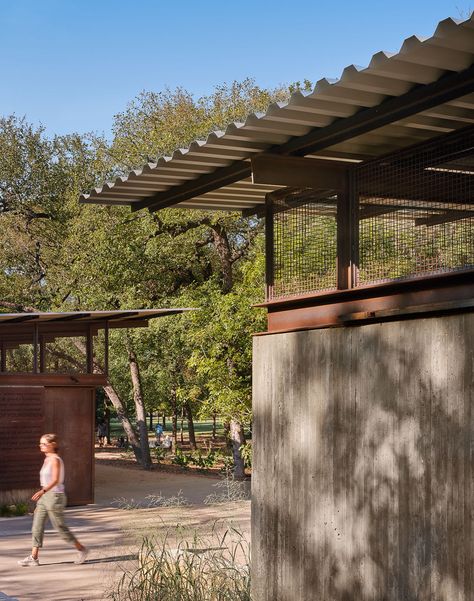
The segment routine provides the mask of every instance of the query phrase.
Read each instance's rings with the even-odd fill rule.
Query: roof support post
[[[0,351],[0,371],[2,372],[6,372],[6,346],[4,341],[2,341]]]
[[[44,373],[45,371],[46,359],[45,355],[46,351],[44,336],[42,334],[39,338],[39,369],[40,373]]]
[[[108,377],[109,371],[109,324],[108,320],[105,321],[104,336],[104,371],[106,376]]]
[[[87,365],[86,369],[88,374],[93,374],[93,340],[92,327],[89,327],[87,331],[86,342],[86,349]]]
[[[345,179],[344,191],[338,194],[337,203],[337,289],[349,289],[357,286],[358,278],[359,256],[359,206],[358,195],[355,185],[354,177],[349,172]]]
[[[266,300],[270,300],[273,296],[274,276],[274,225],[273,202],[269,194],[267,193],[265,203],[265,279],[266,283],[265,290],[265,294]]]
[[[38,373],[38,368],[39,364],[38,357],[38,325],[36,322],[34,325],[33,352],[33,373],[36,374]]]

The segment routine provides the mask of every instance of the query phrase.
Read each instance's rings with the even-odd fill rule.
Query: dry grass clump
[[[184,540],[180,527],[166,531],[162,536],[144,538],[140,550],[137,565],[133,568],[125,571],[118,584],[108,597],[114,601],[250,601],[250,550],[249,543],[239,531],[233,528],[229,528],[223,532],[215,530],[205,537],[194,534],[192,540]]]

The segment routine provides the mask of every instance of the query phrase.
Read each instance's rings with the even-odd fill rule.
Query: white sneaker
[[[89,553],[89,549],[84,548],[83,550],[79,550],[77,553],[76,560],[73,562],[76,564],[84,564]]]
[[[21,560],[17,561],[18,565],[26,567],[29,566],[39,566],[39,560],[34,558],[30,555]]]

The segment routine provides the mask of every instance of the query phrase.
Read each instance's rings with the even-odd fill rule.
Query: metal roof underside
[[[129,324],[135,322],[142,322],[154,318],[177,314],[193,310],[190,308],[171,308],[169,309],[150,309],[102,311],[55,313],[22,313],[0,314],[0,328],[4,325],[37,323],[42,324],[60,323],[67,324],[73,322],[78,324],[83,323],[91,324],[108,322],[113,327],[120,327],[120,323]]]
[[[279,187],[252,184],[250,158],[261,152],[358,162],[377,157],[474,124],[474,12],[469,19],[461,22],[449,18],[440,22],[433,36],[424,40],[414,36],[406,39],[397,54],[382,52],[374,54],[367,68],[348,66],[337,81],[321,79],[310,94],[294,93],[287,104],[272,104],[265,114],[250,114],[244,123],[231,123],[224,132],[212,132],[205,141],[194,141],[188,149],[177,149],[171,157],[164,157],[81,196],[80,203],[112,205],[130,205],[134,211],[145,207],[154,210],[169,207],[243,211],[255,209],[265,203],[265,195]]]

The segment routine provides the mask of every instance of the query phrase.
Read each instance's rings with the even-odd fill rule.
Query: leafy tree
[[[52,310],[111,309],[203,303],[204,309],[200,314],[212,320],[230,320],[233,311],[239,316],[242,336],[248,336],[254,317],[243,312],[245,290],[245,264],[255,260],[254,245],[262,230],[260,221],[217,212],[168,210],[153,214],[145,212],[135,215],[122,208],[78,206],[78,193],[141,164],[151,156],[164,155],[236,120],[242,120],[251,111],[264,110],[270,101],[283,100],[288,94],[284,88],[269,91],[259,88],[251,79],[218,87],[211,95],[197,99],[184,90],[143,93],[116,117],[112,143],[93,136],[65,136],[48,139],[42,130],[14,117],[0,120],[0,239],[5,250],[0,260],[0,301],[5,310]],[[148,464],[147,436],[144,412],[159,403],[169,403],[176,417],[183,408],[191,426],[194,414],[212,406],[212,413],[222,411],[241,428],[241,420],[248,420],[250,381],[237,357],[240,351],[236,332],[231,337],[227,328],[200,318],[182,317],[159,321],[149,332],[115,333],[111,336],[110,384],[104,389],[122,421],[137,458]],[[193,353],[195,344],[221,336],[221,351],[208,347],[214,363],[207,364],[205,356]],[[224,368],[233,383],[226,395],[216,393],[223,378],[220,368]],[[166,346],[150,339],[149,333],[158,332],[166,336]],[[136,413],[139,432],[135,431],[127,412]],[[216,310],[211,310],[210,299],[217,301]],[[95,369],[101,371],[100,357]],[[242,360],[249,360],[247,349]]]

